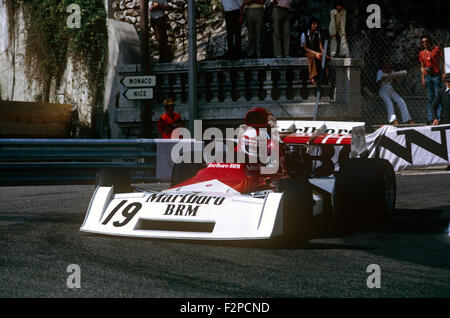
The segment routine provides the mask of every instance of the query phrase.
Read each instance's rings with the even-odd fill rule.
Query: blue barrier
[[[97,172],[101,169],[129,169],[132,182],[156,182],[156,139],[115,140],[111,139],[104,140],[80,139],[0,139],[0,186],[35,185],[82,184],[95,184]]]

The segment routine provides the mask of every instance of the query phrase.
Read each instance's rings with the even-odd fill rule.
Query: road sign
[[[152,75],[148,75],[150,76],[126,76],[122,78],[121,82],[124,86],[128,88],[147,87],[151,87],[156,85],[156,76]]]
[[[123,94],[127,99],[132,100],[151,99],[153,98],[153,89],[151,88],[140,88],[138,89],[127,89]]]

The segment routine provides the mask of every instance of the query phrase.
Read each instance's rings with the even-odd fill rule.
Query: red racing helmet
[[[251,127],[258,128],[275,128],[276,126],[276,119],[271,112],[264,108],[260,107],[256,107],[249,111],[246,115],[244,121],[246,125]]]

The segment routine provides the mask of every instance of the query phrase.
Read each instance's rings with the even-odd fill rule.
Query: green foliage
[[[198,0],[197,2],[197,6],[198,18],[205,19],[207,19],[211,17],[214,13],[213,6],[221,6],[221,1],[219,0]]]
[[[94,101],[93,109],[98,103],[102,103],[104,75],[107,61],[107,33],[105,8],[102,0],[14,0],[15,5],[23,8],[26,25],[26,63],[30,74],[46,86],[53,80],[59,85],[69,57],[72,57],[74,61],[87,67],[89,85]],[[66,10],[70,4],[78,4],[81,9],[81,28],[68,28],[67,19],[71,13]]]

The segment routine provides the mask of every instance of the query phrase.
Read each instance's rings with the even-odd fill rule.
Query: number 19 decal
[[[120,227],[124,226],[129,223],[132,219],[142,207],[142,204],[138,202],[134,202],[129,204],[124,208],[122,212],[122,216],[126,218],[121,222],[116,221],[112,223],[116,227]],[[127,200],[122,200],[111,212],[108,216],[102,223],[104,225],[108,224],[116,213],[127,203]]]

